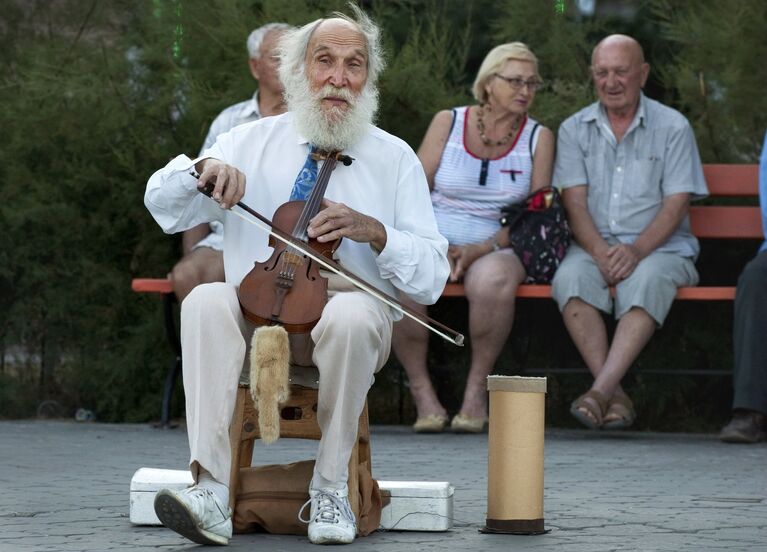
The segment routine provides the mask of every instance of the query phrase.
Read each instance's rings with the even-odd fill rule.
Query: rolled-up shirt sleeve
[[[415,301],[422,304],[434,304],[444,289],[449,273],[449,264],[447,258],[447,240],[438,232],[427,184],[423,170],[416,157],[416,165],[411,163],[400,178],[397,189],[395,209],[395,221],[394,225],[384,224],[387,234],[387,243],[376,259],[381,277],[389,281]]]

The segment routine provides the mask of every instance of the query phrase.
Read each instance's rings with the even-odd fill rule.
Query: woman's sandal
[[[604,418],[611,414],[618,416],[618,418],[604,422],[602,426],[605,429],[625,429],[631,426],[634,422],[636,418],[636,414],[633,403],[627,395],[623,394],[614,394],[608,403]]]
[[[602,421],[606,411],[608,401],[601,392],[591,389],[573,401],[570,408],[570,414],[585,426],[591,429],[599,429],[602,425]]]

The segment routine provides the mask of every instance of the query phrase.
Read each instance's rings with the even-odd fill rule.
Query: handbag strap
[[[533,160],[533,146],[535,139],[536,133],[539,129],[540,125],[541,124],[536,122],[530,134],[529,143],[529,145],[528,145],[531,161]]]

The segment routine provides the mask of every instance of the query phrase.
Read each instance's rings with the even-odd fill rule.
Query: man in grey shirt
[[[201,154],[215,143],[218,136],[239,125],[265,117],[284,113],[286,108],[283,96],[283,88],[278,76],[277,46],[280,38],[284,32],[293,27],[284,23],[268,23],[252,31],[247,40],[250,73],[260,86],[251,99],[227,107],[214,119],[201,149]],[[183,256],[172,269],[170,276],[179,303],[199,284],[224,280],[223,247],[223,226],[218,222],[207,224],[201,224],[184,232],[182,240]]]
[[[631,402],[621,387],[621,380],[670,309],[678,287],[697,284],[698,276],[694,263],[700,249],[697,240],[691,233],[688,215],[689,201],[708,195],[693,131],[682,114],[644,96],[642,89],[650,72],[639,43],[626,35],[611,35],[601,41],[593,51],[591,72],[599,100],[567,119],[559,129],[554,183],[564,189],[563,198],[575,240],[554,277],[552,292],[571,336],[594,378],[592,388],[573,402],[570,413],[589,428],[628,428],[636,416]],[[618,322],[612,342],[608,342],[607,331],[600,311],[614,314]],[[609,286],[616,288],[612,299]]]

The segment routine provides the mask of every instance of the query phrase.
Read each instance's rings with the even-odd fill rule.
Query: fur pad
[[[280,407],[289,399],[289,379],[290,351],[288,334],[282,326],[264,326],[256,329],[252,337],[251,354],[250,390],[255,406],[258,411],[258,422],[262,441],[266,444],[271,444],[280,437]]]

